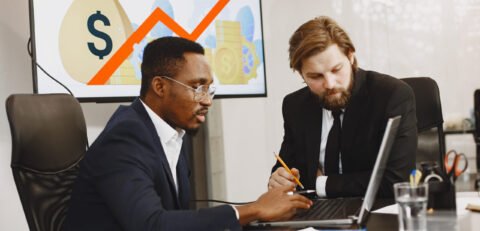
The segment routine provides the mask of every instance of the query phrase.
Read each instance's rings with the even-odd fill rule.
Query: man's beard
[[[203,124],[203,121],[201,125],[196,128],[193,128],[185,129],[186,134],[193,136],[197,134],[198,132],[198,131]],[[198,115],[204,115],[206,118],[206,116],[208,112],[208,108],[206,107],[205,107],[198,110],[194,113],[194,117],[191,119],[196,119],[195,117]]]
[[[353,73],[349,84],[348,89],[340,88],[328,89],[330,90],[325,91],[323,95],[318,97],[322,103],[323,101],[323,107],[328,110],[344,109],[348,103],[350,99],[353,86]],[[334,96],[330,96],[333,94],[337,94],[335,93],[340,93],[340,97]]]
[[[197,129],[187,129],[186,128],[185,133],[191,136],[194,136],[198,133],[199,129],[200,128],[195,128]]]

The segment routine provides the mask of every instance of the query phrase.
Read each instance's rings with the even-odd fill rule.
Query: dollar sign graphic
[[[96,21],[100,20],[106,26],[110,26],[110,22],[108,18],[99,11],[95,12],[97,13],[91,15],[88,19],[87,24],[89,32],[96,37],[97,37],[104,40],[106,44],[105,48],[101,50],[97,49],[94,43],[92,42],[88,42],[88,47],[91,53],[100,58],[98,59],[103,59],[103,57],[109,55],[112,49],[112,40],[109,35],[103,32],[96,29],[94,25]]]

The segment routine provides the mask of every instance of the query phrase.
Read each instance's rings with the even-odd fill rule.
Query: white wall
[[[28,5],[27,1],[23,1],[7,0],[9,1],[1,0],[0,15],[0,103],[2,106],[0,108],[0,180],[1,184],[0,209],[0,229],[5,230],[28,230],[16,189],[13,180],[10,167],[10,155],[11,151],[10,132],[6,116],[4,104],[6,98],[9,94],[14,93],[31,92],[32,86],[31,69],[26,50],[27,39],[29,35],[28,12]]]
[[[221,99],[215,104],[220,104],[221,126],[223,130],[223,148],[225,163],[226,200],[241,201],[253,200],[265,191],[270,169],[274,162],[272,151],[278,151],[282,139],[283,131],[281,113],[281,101],[285,95],[303,86],[301,79],[288,68],[288,39],[296,28],[304,22],[318,15],[329,15],[336,19],[349,33],[357,48],[358,59],[361,67],[388,73],[397,77],[416,76],[429,76],[437,80],[442,96],[444,116],[448,118],[453,115],[468,116],[473,104],[473,90],[480,87],[480,78],[476,77],[480,71],[480,67],[477,63],[480,59],[480,5],[479,1],[461,0],[411,0],[407,1],[377,0],[330,0],[263,0],[263,10],[268,98]],[[7,96],[13,93],[32,93],[31,69],[30,61],[26,51],[26,45],[29,35],[28,10],[28,1],[0,0],[0,75],[0,102],[4,102]],[[11,147],[10,133],[4,109],[0,109],[0,181],[2,185],[2,195],[0,199],[0,230],[28,230],[9,167]],[[118,104],[82,104],[88,127],[90,142],[95,138]]]

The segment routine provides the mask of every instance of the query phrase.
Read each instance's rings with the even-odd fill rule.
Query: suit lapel
[[[179,208],[184,209],[188,209],[189,207],[190,189],[188,164],[186,156],[187,154],[185,147],[185,138],[184,140],[176,169],[177,173],[177,181],[179,189],[179,200],[181,207]]]
[[[166,175],[168,180],[169,188],[172,194],[172,197],[175,198],[175,203],[177,208],[180,208],[180,204],[179,199],[177,195],[176,189],[170,168],[169,169],[169,164],[167,160],[165,152],[162,145],[158,134],[153,123],[140,99],[137,98],[131,105],[134,110],[138,113],[148,128],[151,134],[150,135],[155,145],[158,149],[159,159],[163,170]]]
[[[163,170],[167,175],[169,186],[169,188],[173,198],[175,198],[175,202],[176,208],[181,208],[180,205],[179,196],[178,196],[176,188],[168,162],[166,158],[165,153],[163,150],[163,148],[160,144],[161,151],[160,153],[162,166]],[[180,190],[180,186],[179,189],[177,190]]]
[[[347,150],[349,150],[353,143],[356,136],[358,130],[358,126],[366,119],[365,116],[368,110],[366,106],[368,100],[365,98],[369,96],[368,95],[367,89],[365,86],[366,72],[359,68],[355,74],[354,81],[354,86],[353,86],[351,99],[349,103],[346,108],[342,124],[342,131],[341,152],[342,154],[347,153],[351,153]],[[345,166],[343,162],[346,158],[342,158],[342,165]]]
[[[307,102],[305,114],[306,116],[305,124],[306,128],[306,149],[307,159],[309,163],[308,168],[307,172],[308,178],[306,179],[312,179],[316,178],[317,170],[319,167],[319,158],[321,137],[322,125],[322,119],[323,115],[322,111],[322,107],[316,97],[308,90],[308,97],[306,101]]]

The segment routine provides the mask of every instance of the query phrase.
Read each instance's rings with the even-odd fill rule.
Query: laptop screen
[[[363,224],[369,211],[371,211],[373,205],[375,200],[376,194],[381,183],[390,151],[396,135],[397,131],[399,125],[401,120],[401,116],[396,116],[388,120],[384,135],[382,141],[376,161],[370,179],[360,213],[358,219],[356,223]]]

